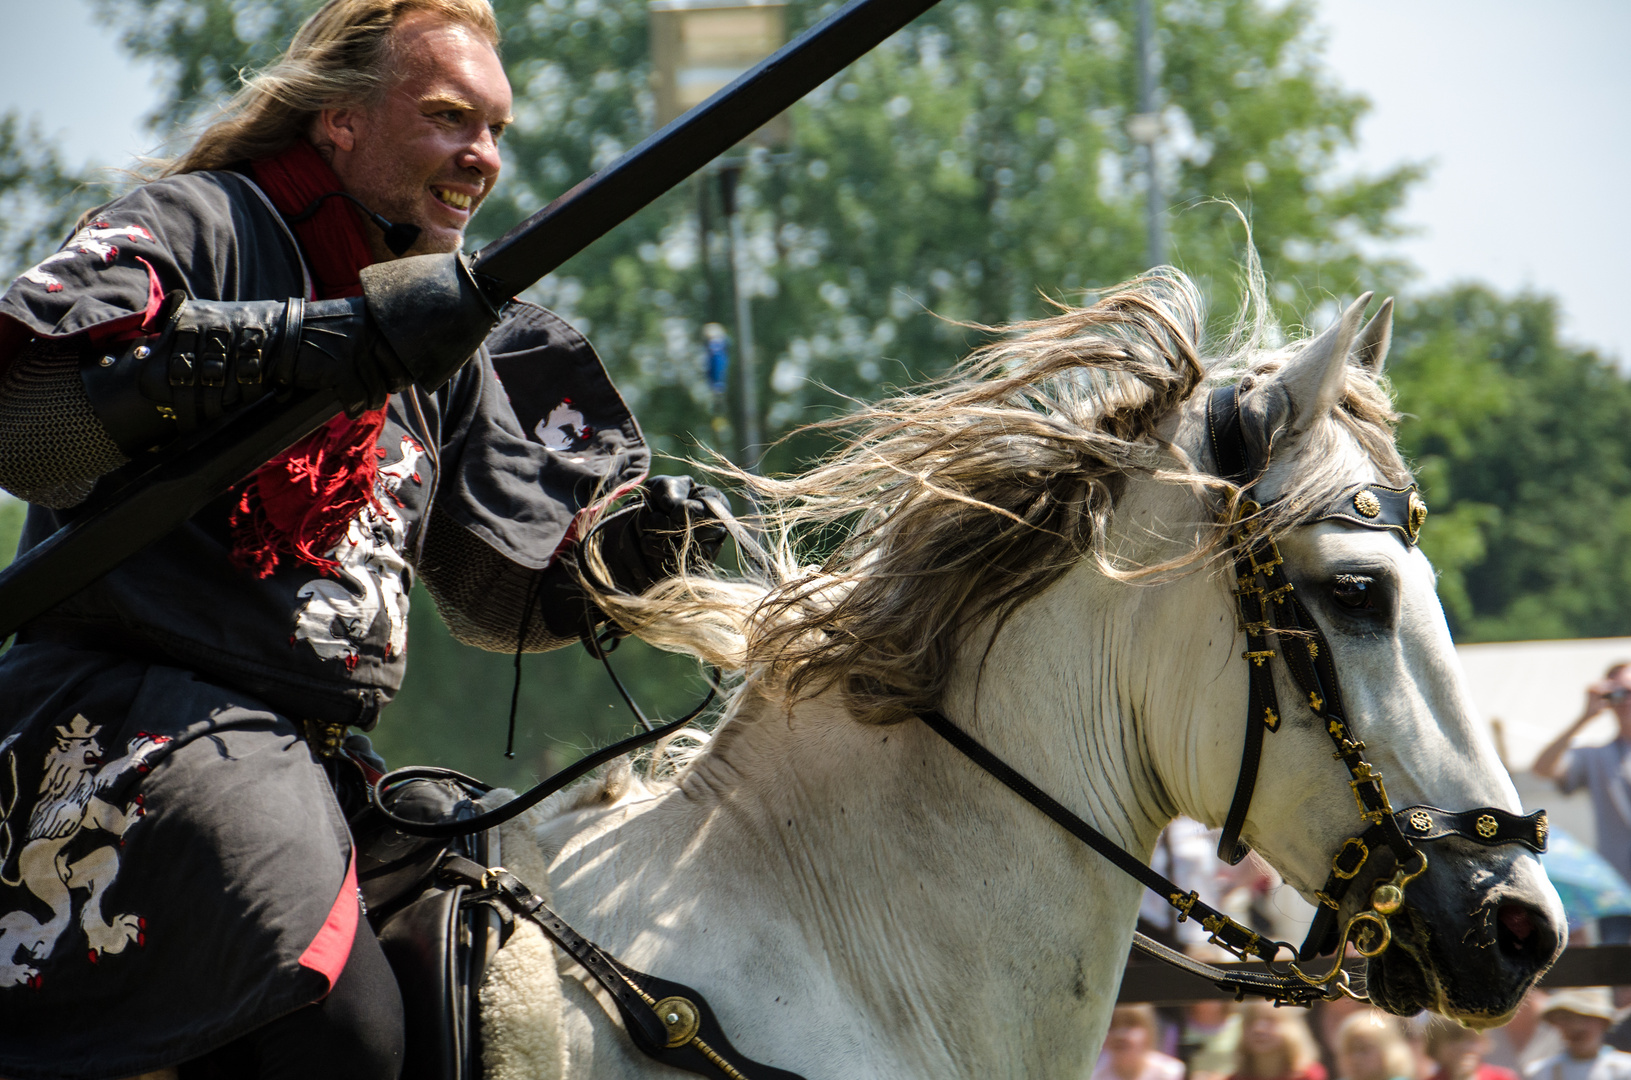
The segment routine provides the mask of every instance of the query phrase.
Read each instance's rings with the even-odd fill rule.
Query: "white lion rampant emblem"
[[[387,659],[401,655],[406,649],[408,599],[402,585],[407,564],[401,550],[406,538],[406,526],[400,515],[366,506],[350,524],[344,538],[325,555],[337,562],[339,582],[322,577],[303,584],[296,594],[307,601],[297,613],[293,640],[305,640],[323,659],[339,659],[350,668],[358,662],[360,645],[381,613],[388,619]],[[405,480],[419,482],[418,465],[426,453],[415,439],[405,436],[400,440],[401,460],[379,469],[376,491],[381,506],[399,501],[396,494]]]
[[[81,254],[87,254],[106,263],[112,262],[120,249],[109,241],[117,239],[153,241],[153,237],[145,228],[138,226],[111,227],[105,222],[96,222],[80,230],[57,252],[23,273],[20,277],[33,283],[45,286],[49,293],[63,290],[61,279],[43,269],[48,265],[72,259]]]
[[[97,736],[102,727],[77,714],[67,726],[57,726],[55,743],[48,752],[37,799],[28,820],[14,880],[0,876],[0,884],[25,888],[53,912],[44,922],[22,909],[0,913],[0,988],[22,985],[39,986],[40,971],[17,959],[18,950],[36,961],[47,959],[72,920],[74,893],[88,889],[78,920],[88,939],[90,961],[123,951],[129,943],[144,944],[144,919],[128,913],[103,918],[102,897],[117,875],[120,863],[116,843],[100,846],[72,860],[63,852],[86,829],[108,833],[117,841],[145,812],[140,794],[122,809],[102,799],[102,792],[129,771],[147,772],[150,757],[171,739],[140,732],[122,758],[105,762]],[[13,806],[0,811],[0,870],[9,856],[12,836],[9,816],[17,798],[14,791]]]

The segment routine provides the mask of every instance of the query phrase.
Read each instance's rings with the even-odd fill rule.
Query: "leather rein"
[[[1209,940],[1241,960],[1256,958],[1271,966],[1267,972],[1232,971],[1195,960],[1135,932],[1136,949],[1205,978],[1240,998],[1248,994],[1295,1006],[1343,995],[1367,1000],[1351,988],[1341,960],[1349,943],[1366,959],[1381,955],[1393,941],[1389,919],[1403,907],[1406,887],[1427,870],[1427,854],[1418,844],[1454,835],[1488,846],[1515,842],[1544,853],[1548,828],[1544,809],[1523,817],[1493,806],[1453,812],[1426,805],[1392,808],[1380,774],[1362,755],[1367,746],[1351,733],[1329,642],[1287,578],[1277,543],[1259,525],[1263,504],[1252,498],[1256,483],[1242,427],[1238,384],[1214,389],[1207,401],[1208,438],[1219,477],[1242,489],[1231,532],[1239,631],[1245,636],[1249,681],[1244,747],[1236,786],[1221,834],[1218,857],[1237,865],[1249,852],[1239,838],[1256,784],[1265,732],[1278,731],[1282,720],[1271,661],[1278,656],[1336,747],[1333,757],[1345,764],[1364,829],[1341,844],[1317,898],[1317,912],[1301,948],[1264,938],[1182,889],[1069,811],[938,712],[921,714],[922,721],[975,763],[1123,871],[1165,899],[1180,920],[1195,919],[1210,933]],[[1392,531],[1408,546],[1414,546],[1428,511],[1414,485],[1399,489],[1364,483],[1348,490],[1306,522],[1338,521],[1348,526]],[[1385,849],[1393,855],[1393,876],[1373,887],[1368,903],[1337,928],[1340,907],[1373,855]],[[1321,974],[1306,973],[1296,962],[1335,952],[1332,968]],[[1272,966],[1282,949],[1295,957],[1283,973]]]

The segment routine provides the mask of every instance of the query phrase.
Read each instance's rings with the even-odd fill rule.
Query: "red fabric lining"
[[[158,318],[163,308],[166,294],[156,270],[149,261],[139,256],[132,257],[147,270],[149,290],[145,311],[131,313],[86,330],[87,340],[96,345],[119,343],[143,336],[150,336],[159,333]]]
[[[299,965],[323,975],[329,986],[317,1000],[327,996],[343,971],[354,941],[360,917],[360,905],[356,869],[355,850],[349,859],[347,871],[338,895],[323,925],[298,960]]]
[[[311,218],[293,225],[314,278],[317,297],[327,299],[362,295],[358,271],[374,261],[365,237],[361,215],[347,199],[331,198],[324,202]],[[300,215],[320,196],[343,190],[341,181],[317,151],[305,141],[297,141],[291,148],[274,157],[250,163],[250,174],[281,213],[290,216]]]
[[[265,578],[275,571],[283,557],[292,557],[330,574],[339,565],[325,554],[343,539],[351,521],[368,507],[381,511],[375,492],[381,451],[376,444],[386,416],[383,408],[366,412],[354,420],[341,415],[257,471],[242,488],[232,519],[234,564]],[[330,299],[361,295],[360,270],[373,262],[358,215],[346,199],[328,199],[312,217],[292,226],[312,271],[317,298]],[[340,181],[326,161],[308,143],[299,141],[283,153],[250,164],[250,172],[280,212],[293,217],[305,211],[318,196],[343,189]]]

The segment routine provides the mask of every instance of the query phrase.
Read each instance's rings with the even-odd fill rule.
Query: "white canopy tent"
[[[1564,798],[1553,785],[1527,771],[1541,750],[1580,715],[1585,702],[1585,687],[1601,678],[1608,667],[1619,662],[1631,662],[1631,637],[1512,642],[1462,645],[1457,650],[1466,674],[1468,689],[1483,720],[1493,728],[1498,748],[1513,775],[1526,809],[1547,807],[1550,819],[1590,846],[1595,843],[1595,829],[1589,799],[1583,791]],[[1616,723],[1606,712],[1581,731],[1577,744],[1602,744],[1616,736]]]

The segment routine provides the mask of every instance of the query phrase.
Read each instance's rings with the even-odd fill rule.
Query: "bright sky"
[[[1412,197],[1403,218],[1421,231],[1395,247],[1423,270],[1426,286],[1476,278],[1508,291],[1530,288],[1562,298],[1566,335],[1631,365],[1631,322],[1622,314],[1631,285],[1631,212],[1620,190],[1631,177],[1631,68],[1620,55],[1631,38],[1631,4],[1621,0],[1574,0],[1566,5],[1537,4],[1532,0],[1316,0],[1319,20],[1328,30],[1329,56],[1338,81],[1371,97],[1376,109],[1364,124],[1352,168],[1374,173],[1402,161],[1429,161],[1433,171]],[[55,0],[51,3],[12,4],[6,23],[14,45],[0,71],[0,108],[20,107],[60,138],[70,160],[118,166],[151,147],[138,122],[156,99],[150,75],[125,58],[86,0]]]
[[[1631,68],[1624,55],[1631,38],[1631,4],[1621,0],[1573,0],[1563,5],[1523,0],[1317,0],[1318,20],[1328,28],[1328,56],[1342,84],[1366,93],[1376,107],[1361,127],[1357,169],[1374,172],[1398,161],[1428,161],[1433,169],[1411,198],[1403,218],[1423,231],[1396,247],[1424,271],[1427,285],[1476,278],[1508,291],[1529,288],[1562,298],[1566,335],[1631,365],[1631,325],[1624,300],[1631,291],[1631,214],[1625,193],[1631,173]]]

